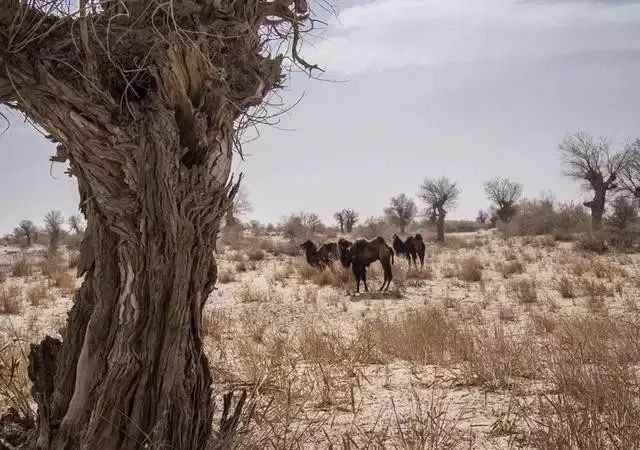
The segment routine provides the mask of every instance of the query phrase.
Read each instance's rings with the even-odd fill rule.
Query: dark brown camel
[[[394,261],[394,252],[392,248],[388,246],[382,237],[378,237],[370,241],[363,239],[359,239],[352,243],[344,239],[339,239],[338,244],[341,262],[346,269],[351,265],[356,282],[356,292],[359,293],[361,280],[367,293],[369,291],[366,278],[366,269],[372,263],[379,260],[383,268],[384,278],[380,291],[387,291],[393,278],[391,266]]]
[[[421,270],[424,266],[424,262],[426,250],[426,246],[420,233],[414,236],[410,236],[403,242],[396,233],[393,238],[393,247],[397,255],[398,254],[404,254],[408,261],[410,266],[412,262],[417,269],[417,259],[419,259],[421,264]]]
[[[338,245],[334,242],[325,243],[318,248],[315,243],[310,240],[308,240],[299,246],[304,249],[307,262],[312,266],[322,270],[339,258],[339,254]]]

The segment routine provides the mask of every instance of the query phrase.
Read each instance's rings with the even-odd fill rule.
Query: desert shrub
[[[25,258],[21,258],[13,263],[11,267],[11,275],[14,277],[25,277],[31,275],[32,271],[32,267],[29,261]]]
[[[458,324],[442,310],[434,307],[427,307],[419,310],[407,312],[398,317],[379,316],[368,320],[382,352],[389,356],[422,364],[441,364],[450,362],[460,355],[460,348],[466,344],[461,341],[461,334]]]
[[[217,281],[222,284],[224,284],[234,282],[237,280],[235,272],[230,268],[225,266],[220,269],[218,273]]]
[[[538,367],[538,355],[534,343],[528,334],[514,334],[508,331],[505,327],[498,323],[493,326],[471,327],[466,330],[466,341],[470,344],[466,348],[465,360],[466,382],[473,385],[482,385],[486,390],[509,389],[522,378],[533,378]]]
[[[291,239],[301,239],[311,237],[314,233],[323,231],[325,228],[318,216],[314,213],[310,212],[302,212],[290,215],[283,220],[280,226],[284,237]]]
[[[579,248],[585,251],[593,252],[601,254],[606,252],[608,250],[607,245],[607,241],[606,236],[604,232],[590,232],[579,235],[577,242]]]
[[[529,304],[537,302],[538,298],[537,289],[535,281],[531,279],[523,278],[522,279],[514,280],[510,283],[509,288],[511,292],[515,297],[521,304]]]
[[[548,394],[539,396],[536,410],[526,410],[536,419],[527,421],[532,425],[527,443],[534,448],[635,448],[640,440],[640,405],[637,400],[637,392],[639,387],[638,376],[635,366],[638,362],[637,327],[626,322],[608,318],[574,318],[561,321],[553,333],[555,338],[549,348],[548,379],[551,384]]]
[[[500,304],[498,308],[498,317],[501,322],[515,322],[517,319],[516,311],[509,305]]]
[[[221,341],[225,332],[230,331],[231,318],[228,313],[223,310],[217,309],[205,311],[202,317],[202,327],[204,335],[213,339],[216,341]]]
[[[6,280],[7,279],[5,271],[0,266],[0,284],[4,283]]]
[[[247,256],[250,262],[251,261],[260,261],[264,259],[266,255],[265,254],[264,250],[260,248],[255,248],[248,251],[247,252]]]
[[[464,259],[458,264],[457,269],[457,277],[462,280],[468,282],[478,282],[482,280],[482,275],[483,265],[477,257],[473,256]]]
[[[354,227],[354,234],[362,236],[368,239],[372,239],[378,236],[388,236],[396,232],[393,227],[386,218],[382,217],[377,218],[375,217],[370,217],[365,220],[364,224]]]
[[[455,221],[445,221],[445,233],[466,233],[475,232],[487,228],[482,224],[474,221],[462,220]]]
[[[49,298],[49,292],[46,284],[42,283],[28,289],[26,292],[26,298],[29,304],[34,307],[37,307],[41,305],[43,301]]]
[[[52,280],[55,287],[59,289],[63,295],[70,296],[74,296],[76,289],[76,280],[69,272],[65,271],[61,271],[53,276]]]
[[[246,272],[248,269],[246,263],[243,261],[238,261],[235,265],[234,267],[236,272],[241,273]]]
[[[522,263],[516,260],[517,261],[500,262],[497,266],[497,271],[501,273],[504,278],[508,278],[516,274],[520,274],[524,272],[524,267]]]
[[[569,276],[564,275],[556,280],[555,285],[556,289],[560,294],[562,298],[567,299],[571,299],[576,297],[575,286],[573,281]]]
[[[22,291],[18,286],[12,286],[4,288],[0,288],[0,314],[18,314],[22,312],[23,308]]]
[[[498,228],[507,236],[542,235],[554,235],[561,239],[570,239],[572,234],[583,232],[589,229],[589,217],[586,211],[582,206],[571,203],[556,205],[551,198],[541,198],[532,200],[524,199],[518,207],[518,213],[509,224],[499,223]]]

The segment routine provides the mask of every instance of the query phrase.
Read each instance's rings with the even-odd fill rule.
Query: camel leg
[[[366,267],[364,267],[363,266],[361,275],[364,283],[365,291],[365,292],[369,292],[369,291],[366,278]]]
[[[356,265],[353,265],[352,267],[352,271],[354,275],[354,277],[356,281],[356,293],[359,293],[361,276],[360,273],[360,271]]]

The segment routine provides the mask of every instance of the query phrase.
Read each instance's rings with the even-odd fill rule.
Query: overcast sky
[[[234,170],[246,172],[246,186],[255,211],[246,217],[274,223],[286,214],[301,210],[313,210],[329,222],[334,211],[351,206],[364,217],[381,214],[390,197],[404,191],[414,197],[424,176],[447,176],[458,182],[463,192],[453,218],[474,218],[479,208],[487,207],[481,183],[493,176],[506,176],[523,183],[528,197],[552,190],[559,201],[580,200],[584,195],[575,183],[562,177],[556,144],[569,132],[584,130],[622,142],[627,137],[640,135],[638,106],[640,102],[640,1],[430,0],[342,1],[338,17],[332,19],[323,38],[305,46],[306,58],[328,68],[324,77],[333,82],[293,78],[284,96],[293,102],[304,92],[303,102],[283,118],[278,128],[262,129],[260,139],[245,146],[246,162],[237,162]],[[0,138],[1,165],[0,170],[0,232],[10,231],[21,218],[40,219],[48,209],[57,208],[69,215],[77,210],[76,184],[64,175],[64,166],[51,167],[47,157],[54,151],[34,130],[14,119],[10,130]]]

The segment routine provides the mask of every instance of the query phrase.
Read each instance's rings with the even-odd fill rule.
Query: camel
[[[308,240],[299,246],[305,251],[306,261],[312,266],[322,270],[339,258],[338,245],[334,242],[325,243],[318,248],[315,243],[310,240]]]
[[[356,293],[360,293],[360,281],[364,283],[365,292],[369,291],[366,278],[366,268],[372,263],[379,260],[382,266],[384,274],[384,281],[379,291],[388,291],[390,283],[393,277],[391,266],[394,262],[394,252],[392,248],[388,246],[382,237],[377,237],[370,241],[363,239],[359,239],[352,243],[345,239],[339,239],[338,244],[341,262],[346,269],[351,265],[356,282]]]
[[[398,254],[405,254],[410,266],[412,261],[417,270],[417,263],[416,259],[419,259],[421,264],[421,270],[424,266],[426,246],[420,233],[414,236],[410,236],[403,242],[396,233],[393,238],[393,247],[397,255]]]

